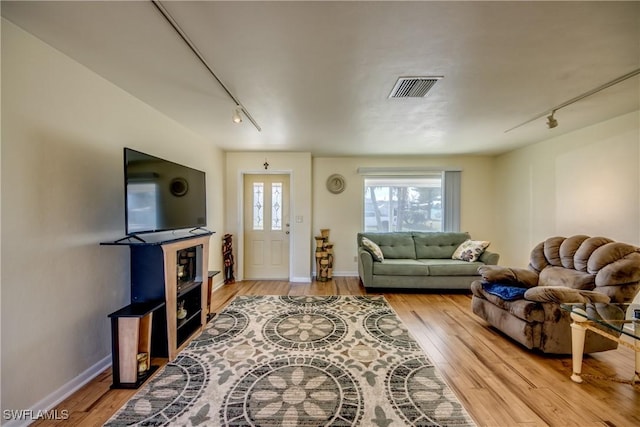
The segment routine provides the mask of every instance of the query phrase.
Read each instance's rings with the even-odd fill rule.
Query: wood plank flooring
[[[571,367],[571,356],[545,356],[528,351],[488,326],[470,311],[470,295],[458,293],[382,293],[399,315],[479,426],[604,426],[613,427],[640,426],[640,387],[607,378],[629,379],[633,376],[634,354],[630,349],[624,348],[585,357],[583,368],[584,384],[575,384],[569,378]],[[70,417],[67,421],[39,421],[33,425],[100,426],[136,392],[128,390],[110,390],[111,374],[108,369],[57,407],[69,411]],[[212,311],[220,311],[237,295],[354,295],[381,294],[368,292],[360,285],[357,277],[337,277],[330,281],[303,284],[278,281],[246,281],[223,286],[215,291],[212,300]]]

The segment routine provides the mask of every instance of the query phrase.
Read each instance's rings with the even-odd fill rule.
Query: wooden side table
[[[113,383],[111,388],[137,388],[141,385],[157,370],[158,366],[150,366],[151,350],[152,317],[154,311],[165,306],[165,302],[159,300],[141,303],[134,303],[110,314],[112,335],[112,371]],[[147,369],[139,373],[138,364],[138,357],[141,353],[146,354]]]

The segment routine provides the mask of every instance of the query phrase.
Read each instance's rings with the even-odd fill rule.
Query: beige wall
[[[207,171],[208,193],[208,227],[220,231],[223,221],[223,154],[202,139],[77,63],[4,20],[2,26],[2,298],[1,307],[2,329],[2,409],[26,409],[49,405],[84,378],[90,378],[91,370],[110,362],[111,345],[108,314],[129,303],[129,252],[127,247],[98,246],[101,241],[115,240],[124,234],[123,145]],[[221,269],[220,251],[211,250],[210,268]],[[221,247],[218,233],[212,241],[212,248]]]
[[[318,235],[321,228],[329,228],[331,232],[330,239],[334,244],[335,261],[334,268],[334,275],[357,275],[357,263],[354,259],[357,253],[356,240],[356,233],[363,228],[363,199],[364,177],[356,172],[361,167],[409,167],[460,168],[462,172],[461,203],[461,230],[469,232],[473,238],[492,241],[491,250],[501,252],[500,246],[494,243],[496,234],[493,217],[493,161],[492,157],[472,156],[440,157],[417,157],[318,157],[313,159],[313,186],[312,190],[314,211],[313,224],[314,235]],[[347,181],[345,191],[337,195],[329,192],[326,187],[326,178],[335,173],[343,175]]]
[[[600,235],[633,244],[640,244],[640,112],[634,112],[514,151],[496,158],[496,195],[495,212],[499,235],[499,247],[504,248],[501,265],[526,266],[530,250],[534,245],[548,237],[557,235],[566,236],[577,234]]]
[[[310,257],[312,236],[311,231],[312,204],[311,189],[311,153],[263,153],[245,152],[241,153],[229,152],[226,156],[226,190],[225,194],[226,216],[225,232],[233,235],[236,266],[236,279],[243,279],[243,247],[242,204],[243,174],[281,173],[290,175],[290,194],[291,198],[290,213],[291,236],[290,245],[290,280],[296,282],[309,282],[311,278],[311,266]],[[270,167],[266,171],[263,166],[266,158]]]

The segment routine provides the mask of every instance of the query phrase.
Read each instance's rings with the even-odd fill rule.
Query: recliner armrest
[[[514,286],[529,288],[534,287],[538,285],[538,273],[524,268],[515,268],[492,265],[478,266],[478,272],[482,277],[483,281],[494,283],[508,284]]]
[[[565,303],[607,303],[611,300],[608,296],[596,291],[582,290],[561,286],[538,286],[527,290],[524,295],[524,298],[530,301],[542,302]]]

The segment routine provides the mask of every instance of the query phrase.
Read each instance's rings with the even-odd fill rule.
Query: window
[[[271,216],[272,224],[271,230],[282,230],[281,212],[282,202],[282,182],[274,182],[272,185],[272,195],[271,199],[272,207],[272,212]]]
[[[260,182],[253,183],[253,216],[252,214],[253,222],[253,230],[264,230],[264,214],[263,210],[264,206],[264,183]]]
[[[158,214],[159,196],[158,198],[159,189],[157,183],[141,182],[131,182],[127,184],[127,203],[128,209],[127,211],[128,231],[132,232],[142,230],[157,230],[159,227]]]
[[[459,231],[459,178],[460,172],[447,172],[435,171],[415,176],[378,176],[364,177],[364,231],[379,232],[410,231],[423,231],[427,232],[442,231]]]

